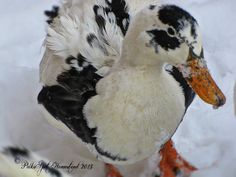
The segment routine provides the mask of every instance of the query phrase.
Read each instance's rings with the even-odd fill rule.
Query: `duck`
[[[159,165],[160,177],[177,177],[176,171],[182,171],[187,174],[197,169],[180,157],[175,149],[171,139],[183,119],[186,112],[196,94],[205,102],[217,108],[225,104],[226,98],[211,76],[205,60],[200,29],[198,22],[191,14],[179,6],[158,1],[116,0],[97,0],[89,1],[67,0],[60,6],[54,6],[52,10],[44,12],[48,17],[47,35],[45,41],[45,52],[40,64],[40,80],[42,88],[38,95],[38,102],[43,108],[47,119],[57,128],[71,132],[79,138],[96,158],[106,163],[110,171],[109,176],[122,176],[113,165],[126,165],[133,164],[149,157],[156,152],[160,152],[161,158]]]

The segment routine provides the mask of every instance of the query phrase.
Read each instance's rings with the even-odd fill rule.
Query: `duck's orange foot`
[[[117,168],[116,169],[113,165],[109,164],[106,164],[106,169],[107,167],[108,172],[106,177],[122,177],[122,176],[119,172]]]
[[[198,170],[193,166],[191,165],[179,155],[173,145],[173,143],[170,139],[163,147],[160,151],[161,160],[159,164],[160,175],[156,175],[162,177],[189,177],[193,171]]]

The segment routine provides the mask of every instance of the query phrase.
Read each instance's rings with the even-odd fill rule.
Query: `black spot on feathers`
[[[9,154],[13,156],[14,157],[19,157],[17,156],[25,157],[29,157],[29,153],[27,149],[24,149],[16,147],[8,147],[4,149],[4,153],[7,154]]]
[[[197,37],[196,28],[197,22],[188,12],[177,6],[173,5],[165,5],[160,8],[159,13],[158,15],[160,20],[165,24],[167,24],[171,26],[177,30],[178,32],[185,27],[186,24],[183,22],[186,20],[190,23],[191,27],[191,35],[195,38]]]
[[[69,57],[65,60],[68,65],[69,63],[69,65],[73,63],[73,60],[77,60],[78,59],[72,56]]]
[[[89,34],[87,37],[87,41],[92,48],[93,46],[94,41],[97,41],[98,44],[98,38],[93,34]]]
[[[100,31],[103,31],[105,28],[106,22],[102,15],[103,14],[98,14],[98,9],[102,9],[103,13],[107,15],[110,13],[113,13],[115,17],[116,23],[119,27],[124,35],[125,35],[128,29],[130,17],[128,13],[128,8],[125,0],[110,0],[112,1],[105,0],[107,7],[104,7],[96,5],[93,8],[95,15],[95,19],[100,29]]]
[[[78,58],[76,58],[72,56],[70,56],[65,60],[68,65],[72,65],[73,63],[77,62],[77,65],[80,67],[84,67],[84,64],[87,63],[88,65],[88,62],[87,62],[85,57],[80,54],[76,57]]]
[[[114,13],[116,17],[116,22],[117,24],[120,28],[124,36],[126,34],[129,24],[129,19],[130,17],[128,13],[128,8],[125,0],[111,0],[111,2],[110,2],[107,0],[104,1],[108,4],[109,8],[107,9],[108,13],[109,11]],[[126,23],[123,22],[126,21]]]
[[[100,41],[95,34],[91,33],[89,33],[86,38],[87,41],[90,46],[90,47],[95,48],[99,48],[104,54],[104,55],[108,56],[109,54],[104,44],[104,43],[108,44],[106,40],[105,41],[103,37]]]
[[[95,15],[95,20],[101,32],[103,33],[103,30],[105,30],[105,26],[106,24],[105,20],[101,14],[98,14],[98,9],[100,8],[102,8],[97,5],[96,4],[93,8]]]
[[[53,22],[54,18],[56,18],[58,16],[59,8],[58,6],[53,6],[52,10],[48,11],[50,10],[48,10],[44,12],[45,14],[48,18],[47,23],[50,24]]]

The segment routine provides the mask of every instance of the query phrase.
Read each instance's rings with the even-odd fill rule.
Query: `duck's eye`
[[[173,35],[175,34],[175,31],[171,28],[169,27],[167,30],[168,34]]]

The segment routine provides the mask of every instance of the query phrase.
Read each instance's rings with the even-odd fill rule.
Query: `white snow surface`
[[[74,170],[72,174],[79,177],[95,177],[104,176],[104,167],[103,163],[96,161],[90,154],[78,141],[77,138],[59,131],[48,124],[44,119],[37,102],[37,95],[41,87],[39,83],[38,69],[42,54],[42,46],[44,39],[46,26],[43,11],[50,9],[52,5],[59,2],[55,0],[14,0],[8,1],[4,0],[0,0],[0,91],[1,95],[0,104],[0,148],[9,145],[16,145],[25,147],[51,160],[56,160],[65,163],[73,162],[93,163],[95,167],[91,170]],[[202,101],[197,97],[188,110],[184,119],[174,136],[174,141],[178,150],[186,159],[199,168],[199,170],[191,175],[195,177],[236,177],[236,120],[234,112],[234,88],[236,77],[236,62],[234,54],[236,50],[235,20],[236,14],[236,0],[175,0],[169,2],[175,2],[186,8],[198,21],[202,30],[205,56],[210,70],[215,80],[227,97],[227,101],[224,106],[216,110]],[[124,169],[125,177],[138,176],[138,172],[143,176],[148,170],[150,162],[145,161],[134,166]]]

